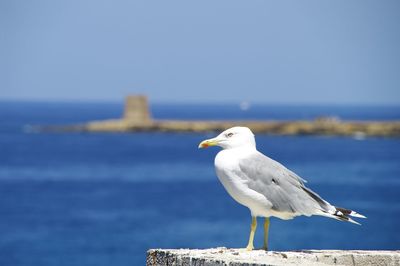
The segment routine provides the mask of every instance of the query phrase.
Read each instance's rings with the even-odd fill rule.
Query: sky
[[[0,100],[101,101],[121,101],[126,94],[147,94],[152,102],[215,103],[229,103],[247,101],[258,103],[289,104],[400,104],[400,1],[396,0],[343,0],[333,1],[313,0],[297,1],[281,0],[277,1],[261,0],[205,0],[201,1],[151,0],[104,1],[96,0],[44,1],[15,0],[0,2]]]

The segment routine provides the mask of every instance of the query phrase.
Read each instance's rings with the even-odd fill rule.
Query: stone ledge
[[[311,266],[324,265],[339,265],[368,266],[370,265],[379,266],[383,265],[400,266],[400,251],[337,250],[312,250],[290,251],[279,251],[281,252],[259,250],[249,251],[242,249],[229,249],[221,247],[219,248],[205,249],[201,250],[197,249],[152,249],[147,252],[147,266],[229,266],[280,266],[287,265],[291,266],[298,265],[307,265]]]

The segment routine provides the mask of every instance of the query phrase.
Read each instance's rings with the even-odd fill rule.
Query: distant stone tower
[[[147,97],[143,95],[130,95],[125,98],[125,102],[124,119],[130,122],[138,124],[142,124],[149,123],[152,121],[149,109]]]

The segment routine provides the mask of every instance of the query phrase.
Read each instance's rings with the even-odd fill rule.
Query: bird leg
[[[256,230],[257,224],[257,220],[255,216],[252,216],[251,230],[250,232],[249,241],[247,246],[246,249],[250,251],[254,249],[253,240],[254,242],[254,235]]]
[[[268,242],[269,228],[270,222],[269,217],[265,217],[264,230],[264,240],[263,249],[267,251],[268,249]]]

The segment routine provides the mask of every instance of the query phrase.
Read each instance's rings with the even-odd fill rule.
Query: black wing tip
[[[335,206],[336,211],[334,215],[343,215],[347,217],[349,216],[353,217],[362,218],[367,218],[367,217],[352,210],[347,209]]]
[[[353,223],[358,225],[362,225],[350,218],[351,217],[363,218],[367,218],[367,217],[356,212],[351,210],[339,207],[335,207],[336,210],[334,214],[333,215],[336,219]]]

